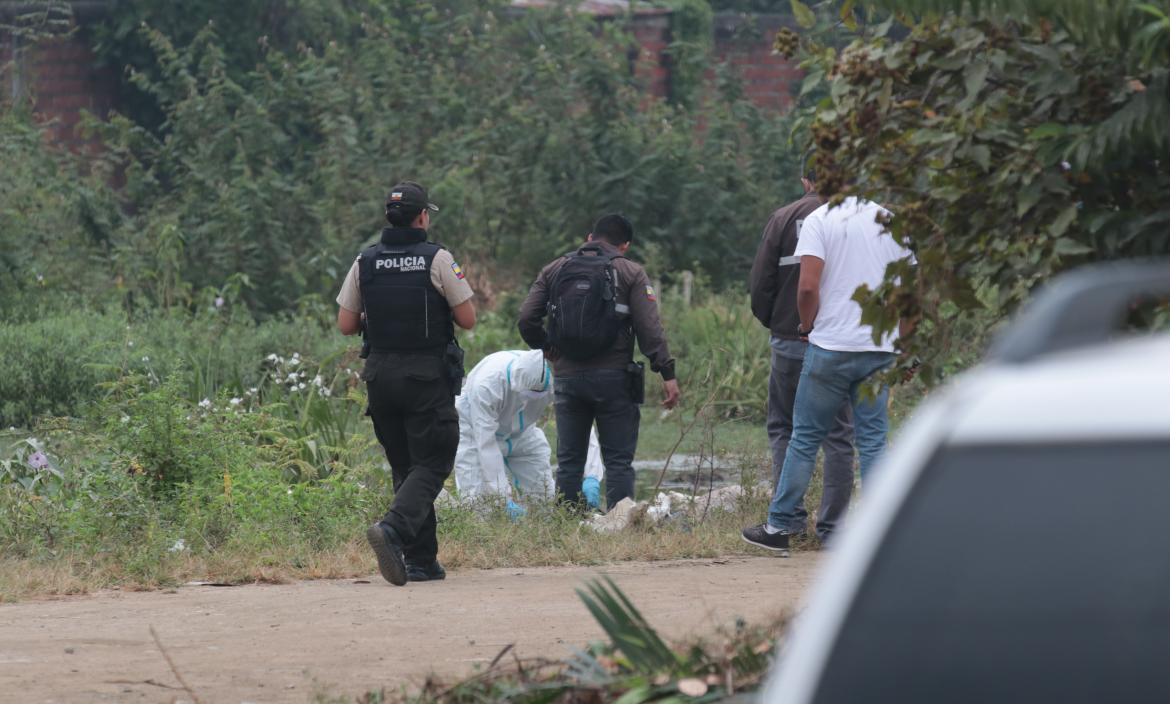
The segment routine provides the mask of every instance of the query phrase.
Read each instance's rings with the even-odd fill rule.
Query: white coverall
[[[556,488],[550,462],[550,448],[542,429],[537,426],[553,398],[553,381],[551,371],[540,350],[525,351],[501,351],[487,356],[472,369],[456,402],[460,424],[460,436],[454,469],[457,488],[461,499],[493,494],[511,500],[516,490],[525,497],[552,497]],[[595,436],[591,436],[586,475],[600,479],[604,470]]]

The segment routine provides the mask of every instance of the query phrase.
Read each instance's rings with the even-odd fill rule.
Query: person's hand
[[[904,367],[902,379],[903,383],[910,383],[917,374],[921,366],[921,362],[916,356],[910,360],[908,365]]]
[[[596,509],[600,509],[600,485],[599,480],[595,477],[586,477],[583,482],[582,489],[582,493],[585,497],[587,503],[590,508]]]
[[[543,349],[544,357],[548,362],[556,362],[561,356],[559,350],[552,346],[548,346]]]
[[[680,389],[677,379],[664,380],[663,389],[664,397],[662,402],[662,406],[667,409],[672,409],[678,405],[680,398]]]
[[[506,504],[506,511],[509,517],[513,521],[517,521],[526,515],[526,509],[522,506],[509,499]]]

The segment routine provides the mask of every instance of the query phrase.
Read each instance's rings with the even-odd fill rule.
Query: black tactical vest
[[[425,241],[426,231],[412,228],[384,228],[380,242],[363,250],[359,258],[359,287],[366,317],[367,340],[373,350],[398,351],[425,351],[440,354],[454,337],[452,313],[446,300],[433,285],[430,274],[434,257],[442,247]]]

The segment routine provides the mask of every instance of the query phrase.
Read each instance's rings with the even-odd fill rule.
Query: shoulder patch
[[[456,277],[461,280],[465,278],[465,274],[460,266],[457,262],[452,261],[451,268]]]
[[[646,285],[645,290],[646,296],[649,301],[656,301],[656,296],[654,288],[650,285]]]

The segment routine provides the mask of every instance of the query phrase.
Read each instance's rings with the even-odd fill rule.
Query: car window
[[[1156,442],[948,448],[930,463],[878,551],[832,651],[814,701],[823,704],[864,701],[919,702],[1170,701],[1170,440]]]

